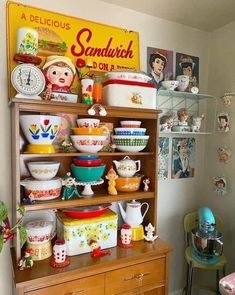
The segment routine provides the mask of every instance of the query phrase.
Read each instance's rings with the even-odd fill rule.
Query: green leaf
[[[27,239],[27,233],[26,228],[22,227],[24,226],[19,226],[18,228],[20,236],[20,241],[21,247],[24,245]]]
[[[24,216],[25,214],[25,208],[23,207],[19,207],[17,210],[21,216]]]
[[[3,235],[0,235],[0,254],[3,248],[4,240],[3,239]]]
[[[47,129],[46,128],[46,132],[48,132],[52,126],[53,125],[49,125]]]
[[[0,221],[3,221],[7,218],[8,214],[8,210],[5,204],[3,203],[5,202],[0,201]]]

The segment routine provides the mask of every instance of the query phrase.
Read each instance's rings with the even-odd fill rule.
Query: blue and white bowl
[[[118,135],[122,135],[127,136],[125,135],[132,136],[144,136],[146,132],[146,128],[125,128],[122,127],[118,128],[114,128],[115,134]]]

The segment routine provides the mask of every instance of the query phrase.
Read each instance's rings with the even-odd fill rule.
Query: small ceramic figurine
[[[231,105],[231,99],[234,97],[235,93],[224,93],[224,94],[221,98],[223,105],[227,107]]]
[[[76,70],[75,67],[71,61],[70,58],[63,56],[51,55],[53,56],[48,56],[44,65],[42,68],[44,75],[46,79],[47,89],[47,95],[50,91],[55,91],[59,92],[68,93],[72,84],[76,74]],[[49,83],[52,86],[48,87]],[[46,99],[49,99],[48,94]]]
[[[72,143],[71,142],[67,143],[66,140],[64,140],[61,145],[62,151],[65,153],[69,152],[70,148],[72,147]]]
[[[218,113],[217,116],[218,126],[219,124],[218,129],[218,131],[223,132],[228,132],[230,129],[230,118],[228,114],[229,113],[222,112],[220,113]]]
[[[219,160],[222,162],[227,163],[228,163],[229,158],[231,157],[231,153],[232,154],[230,149],[229,149],[225,146],[221,147],[219,147],[217,151],[218,151]]]
[[[227,182],[224,176],[219,176],[221,177],[214,177],[213,180],[215,188],[215,192],[219,195],[222,196],[226,194],[227,192]]]
[[[185,126],[189,125],[188,124],[187,119],[188,121],[189,115],[187,109],[183,108],[182,108],[177,111],[178,121],[179,119],[178,125]]]
[[[150,180],[151,179],[147,178],[143,180],[144,187],[144,191],[149,191],[150,190],[149,186],[150,182]]]
[[[67,200],[73,197],[74,195],[78,197],[79,198],[81,198],[81,196],[77,190],[77,186],[76,188],[77,183],[75,179],[71,177],[71,173],[69,171],[62,180],[63,189],[63,193],[62,200]]]
[[[173,119],[172,115],[163,115],[160,119],[160,131],[171,131],[173,126]]]
[[[205,118],[205,115],[203,114],[200,116],[198,116],[192,117],[191,131],[194,132],[199,132],[201,127],[202,120],[206,119]]]
[[[23,270],[28,268],[32,268],[33,266],[33,260],[31,255],[32,253],[32,249],[30,248],[25,251],[25,255],[21,258],[18,264],[18,266],[19,270]]]
[[[117,195],[116,185],[116,181],[115,181],[118,177],[118,176],[112,166],[111,167],[106,176],[104,177],[109,180],[108,183],[108,193],[111,195]]]
[[[97,241],[95,240],[90,240],[90,242],[88,244],[92,250],[91,258],[92,257],[99,257],[107,255],[110,255],[111,253],[111,251],[109,250],[102,250]]]
[[[153,233],[155,230],[155,226],[154,228],[150,222],[146,227],[145,225],[145,231],[147,231],[147,233],[148,234],[144,235],[144,239],[149,242],[152,242],[158,238],[158,235],[155,235],[154,237]]]

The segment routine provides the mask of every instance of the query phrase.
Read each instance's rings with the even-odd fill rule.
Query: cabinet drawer
[[[165,258],[161,258],[148,262],[141,263],[134,266],[132,266],[113,271],[106,274],[105,293],[111,295],[127,292],[136,288],[140,291],[145,289],[146,286],[152,286],[152,288],[165,284]],[[138,293],[132,293],[137,295]]]
[[[103,274],[101,275],[97,275],[90,277],[64,283],[49,287],[25,293],[25,295],[92,295],[103,295],[104,293],[104,276]]]

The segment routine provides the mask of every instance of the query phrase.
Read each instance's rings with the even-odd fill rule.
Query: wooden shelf
[[[83,206],[94,205],[112,202],[122,201],[126,201],[134,199],[152,199],[156,197],[154,192],[150,192],[136,191],[138,192],[128,193],[118,193],[118,195],[114,195],[112,196],[99,193],[89,197],[84,197],[80,199],[64,200],[64,201],[59,198],[54,200],[34,203],[34,204],[27,205],[23,205],[26,211],[33,211],[51,209],[58,209],[74,207],[79,206]]]

